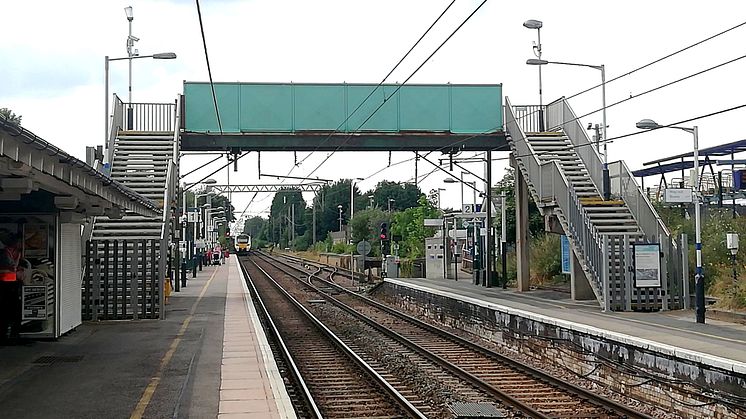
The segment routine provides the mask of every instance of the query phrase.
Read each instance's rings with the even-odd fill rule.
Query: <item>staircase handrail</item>
[[[592,180],[598,189],[603,183],[603,164],[601,158],[566,99],[564,97],[547,105],[547,112],[548,126],[552,129],[562,128],[573,145],[575,151],[585,166]],[[643,234],[649,239],[658,241],[661,233],[670,238],[670,233],[655,209],[637,184],[625,163],[621,162],[621,166],[616,166],[616,176],[611,175],[611,163],[609,164],[610,178],[617,178],[615,185],[611,187],[611,195],[620,197],[624,201]]]
[[[670,239],[671,233],[656,210],[648,198],[643,192],[625,162],[620,160],[609,164],[609,176],[611,180],[611,191],[613,195],[621,197],[624,201],[637,222],[641,230],[647,239],[657,243],[662,234],[666,239]]]
[[[109,117],[110,121],[109,128],[109,136],[106,145],[106,150],[104,156],[104,163],[110,165],[113,160],[115,145],[115,141],[119,132],[123,126],[123,101],[115,94],[113,94],[113,98],[112,113]]]
[[[568,238],[575,246],[578,252],[583,254],[587,267],[594,275],[593,279],[600,290],[603,276],[607,273],[603,266],[603,249],[600,234],[587,215],[583,210],[578,197],[556,159],[541,163],[529,145],[522,128],[516,119],[509,98],[505,97],[505,123],[506,131],[511,135],[511,142],[515,148],[515,158],[519,159],[528,172],[528,180],[537,191],[537,203],[550,200],[556,204],[564,216],[569,227]]]
[[[603,162],[598,152],[591,141],[576,115],[564,97],[563,97],[547,105],[547,109],[546,114],[548,130],[552,131],[562,129],[570,141],[576,153],[583,163],[592,181],[598,191],[602,191],[603,179]]]

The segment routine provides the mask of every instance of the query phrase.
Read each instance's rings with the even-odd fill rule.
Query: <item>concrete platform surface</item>
[[[596,301],[572,301],[568,294],[552,291],[535,291],[520,293],[511,289],[487,288],[473,284],[469,281],[426,279],[396,278],[387,281],[461,299],[477,300],[531,317],[558,323],[576,330],[596,334],[604,334],[608,337],[646,347],[653,347],[662,352],[671,352],[692,360],[735,371],[746,372],[746,326],[738,324],[708,319],[706,324],[696,324],[694,312],[690,310],[647,313],[639,312],[602,312]]]
[[[240,355],[236,343],[267,341],[254,325],[234,257],[225,265],[205,268],[178,293],[172,293],[165,320],[87,322],[71,333],[55,341],[31,341],[15,346],[0,346],[0,416],[11,418],[218,418],[221,411],[234,413],[225,417],[281,417],[281,408],[271,407],[275,397],[273,388],[261,380],[269,380],[264,364],[273,357],[262,353],[263,345],[242,345],[255,361],[234,367],[226,367],[229,358]],[[241,387],[232,392],[223,392],[228,374],[235,379],[244,380],[256,387],[272,389],[261,401],[267,408],[246,407],[258,397],[248,397]]]

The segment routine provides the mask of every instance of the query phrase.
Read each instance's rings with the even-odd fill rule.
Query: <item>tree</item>
[[[424,256],[424,244],[425,238],[434,236],[434,229],[429,227],[424,227],[424,219],[429,218],[439,218],[440,212],[425,196],[421,196],[416,207],[409,208],[401,212],[395,213],[390,229],[392,236],[400,236],[400,255],[412,258],[415,258]]]
[[[323,240],[329,231],[339,231],[339,220],[340,214],[338,206],[342,205],[342,224],[345,225],[349,219],[350,197],[350,190],[351,180],[347,179],[342,179],[332,184],[324,186],[314,199],[316,204],[317,214],[317,240]],[[362,210],[366,207],[368,201],[363,198],[358,188],[356,186],[353,191],[355,198],[355,213]]]
[[[235,209],[226,196],[220,195],[211,195],[209,200],[212,208],[224,207],[224,214],[228,222],[232,222],[235,221]],[[208,196],[199,196],[197,200],[197,207],[202,206],[208,202]],[[191,198],[188,202],[193,202]]]
[[[4,108],[0,108],[0,116],[4,117],[6,119],[10,122],[19,125],[21,125],[22,116],[20,115],[15,114],[13,111],[8,108],[2,107]]]
[[[373,255],[380,255],[380,227],[382,223],[391,224],[391,214],[380,209],[376,208],[372,208],[355,213],[351,223],[352,233],[352,243],[356,245],[359,241],[366,240],[370,242],[373,248]]]
[[[306,230],[305,216],[306,208],[306,204],[299,189],[288,189],[276,192],[271,205],[269,221],[267,222],[271,225],[269,238],[273,243],[278,243],[283,247],[287,247],[294,234],[290,234],[291,228],[294,233],[296,240],[304,234]],[[292,220],[293,209],[294,207],[295,220]]]
[[[258,216],[254,216],[244,220],[243,233],[247,234],[253,237],[258,237],[264,228],[267,223],[268,225],[268,219]]]
[[[507,242],[511,243],[515,242],[516,217],[515,210],[515,169],[511,168],[507,168],[504,176],[496,185],[493,189],[493,196],[499,197],[504,190],[506,193],[506,200]],[[529,235],[532,237],[537,237],[544,234],[544,219],[538,208],[529,195]],[[497,232],[501,232],[502,217],[498,215],[494,220],[493,224]]]
[[[375,206],[384,210],[388,209],[389,199],[393,199],[391,206],[391,211],[399,211],[418,206],[418,200],[423,195],[419,187],[411,183],[405,183],[389,181],[384,180],[378,183],[376,187],[372,192],[373,200]]]

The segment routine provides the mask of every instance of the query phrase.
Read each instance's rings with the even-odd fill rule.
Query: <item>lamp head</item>
[[[129,6],[124,8],[126,16],[128,21],[133,21],[133,10],[132,6]]]
[[[202,184],[211,185],[215,184],[218,182],[214,179],[210,178],[211,179],[207,179],[201,182]]]
[[[545,65],[549,63],[547,60],[537,59],[528,59],[526,62],[527,65]]]
[[[542,28],[543,24],[543,22],[538,20],[531,19],[526,21],[523,24],[523,26],[529,29],[538,29]]]
[[[153,59],[173,59],[178,58],[176,54],[172,52],[167,52],[163,53],[159,53],[153,54]]]
[[[659,124],[654,121],[650,119],[643,119],[636,123],[636,127],[639,129],[653,129],[658,128],[661,126]]]
[[[450,183],[448,184],[458,183],[458,180],[454,178],[446,178],[445,180],[444,178],[444,183]]]

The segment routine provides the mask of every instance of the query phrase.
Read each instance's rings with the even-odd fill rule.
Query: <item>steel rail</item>
[[[452,333],[438,328],[414,317],[394,309],[374,300],[335,283],[324,279],[320,275],[315,275],[318,280],[365,302],[385,312],[402,319],[428,331],[446,338],[488,357],[507,364],[516,369],[530,375],[539,380],[555,386],[576,396],[587,400],[602,407],[607,407],[613,409],[621,415],[629,418],[652,419],[652,417],[636,411],[615,401],[602,397],[573,384],[565,382],[542,371],[525,365],[505,356],[490,350]],[[339,268],[319,263],[315,265],[324,267],[333,275]],[[286,262],[273,258],[288,267],[294,269],[299,269]],[[303,258],[299,259],[307,263]]]
[[[413,417],[424,419],[428,418],[414,406],[385,379],[347,345],[333,332],[325,325],[313,314],[278,283],[273,277],[254,261],[250,259],[248,260],[267,277],[272,285],[292,303],[296,307],[337,347],[350,359],[371,377],[380,386],[390,395],[405,412]]]
[[[281,351],[281,356],[290,368],[290,372],[292,377],[300,388],[305,401],[315,418],[323,419],[323,415],[320,411],[304,379],[282,337],[263,301],[251,277],[243,264],[239,262],[240,270],[244,280],[249,287],[251,296],[260,308],[262,314],[266,320],[267,327],[271,333],[273,338],[277,343]]]
[[[434,363],[440,366],[461,379],[471,384],[499,400],[508,407],[519,411],[533,418],[548,419],[552,417],[540,412],[532,407],[518,400],[501,390],[493,386],[449,361],[431,352],[404,336],[379,324],[378,322],[363,314],[315,286],[309,285],[312,289],[323,296],[346,312],[365,323],[386,336],[396,341]],[[296,277],[279,266],[274,266],[294,278]],[[266,263],[271,263],[271,259],[263,259]],[[340,287],[332,282],[322,281]],[[298,269],[290,266],[285,265],[293,269]]]

